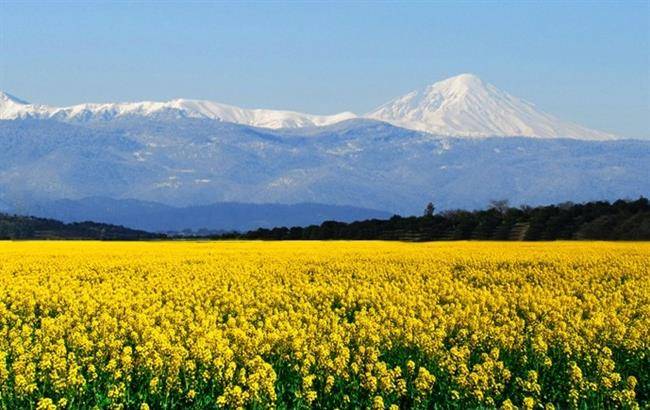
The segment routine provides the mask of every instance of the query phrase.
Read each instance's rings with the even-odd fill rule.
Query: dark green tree
[[[433,203],[431,202],[429,202],[426,206],[424,212],[424,216],[426,217],[432,217],[435,211],[435,207]]]

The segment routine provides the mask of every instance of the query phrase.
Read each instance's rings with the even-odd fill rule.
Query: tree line
[[[529,206],[512,207],[505,201],[493,201],[488,209],[471,211],[461,210],[452,210],[436,213],[434,205],[428,203],[422,216],[403,217],[396,215],[386,220],[373,219],[349,223],[326,221],[321,224],[304,227],[279,227],[271,229],[262,228],[244,233],[230,233],[211,237],[215,239],[307,240],[393,240],[416,241],[455,240],[521,240],[530,241],[553,240],[650,240],[650,204],[647,198],[641,197],[636,200],[599,201],[576,204],[570,202],[554,205],[533,207]]]
[[[304,227],[278,227],[270,229],[262,228],[242,233],[235,232],[194,237],[215,239],[296,240],[386,240],[415,241],[454,240],[522,240],[529,241],[552,240],[650,240],[650,202],[646,197],[635,200],[600,201],[575,204],[570,202],[554,205],[533,207],[529,206],[511,207],[507,201],[492,201],[488,209],[471,211],[461,210],[449,210],[437,213],[432,203],[427,204],[422,215],[405,217],[395,215],[389,219],[373,219],[349,223],[330,221]],[[177,237],[131,229],[121,226],[91,222],[65,223],[51,219],[4,214],[0,213],[0,239],[79,239],[124,240],[173,239]]]
[[[18,240],[23,239],[85,239],[108,240],[132,240],[163,239],[164,235],[126,228],[122,226],[101,223],[89,222],[64,223],[56,220],[50,219],[6,214],[0,213],[0,239]]]

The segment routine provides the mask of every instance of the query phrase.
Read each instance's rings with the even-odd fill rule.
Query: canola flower
[[[70,409],[75,408],[357,408],[380,409],[417,408],[499,408],[510,409],[601,408],[647,408],[650,394],[650,243],[559,242],[555,243],[497,243],[465,242],[417,244],[373,242],[171,242],[132,243],[66,242],[0,242],[0,408]]]

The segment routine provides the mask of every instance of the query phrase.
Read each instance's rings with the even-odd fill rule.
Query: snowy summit
[[[571,123],[563,121],[549,114],[536,110],[533,104],[517,98],[486,83],[473,74],[462,74],[430,85],[421,90],[414,91],[390,101],[367,114],[366,117],[383,121],[406,128],[423,131],[439,135],[474,137],[497,136],[521,136],[547,138],[567,137],[571,138],[600,140],[614,138],[613,135],[593,130]]]

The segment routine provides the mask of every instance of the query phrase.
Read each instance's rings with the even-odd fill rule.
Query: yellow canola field
[[[487,408],[647,407],[650,393],[650,243],[575,242],[541,243],[456,242],[417,244],[378,242],[0,242],[0,408],[238,408]]]

